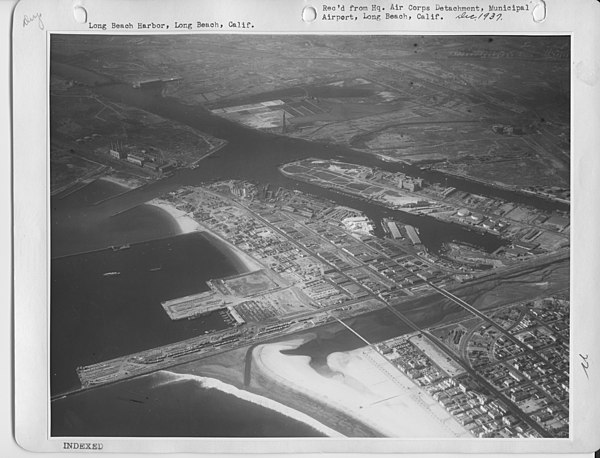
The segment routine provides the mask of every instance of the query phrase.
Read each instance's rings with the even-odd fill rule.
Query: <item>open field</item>
[[[222,280],[224,284],[234,295],[247,296],[251,296],[264,293],[277,287],[278,285],[264,271],[260,270],[258,271]]]
[[[107,172],[108,167],[98,163],[76,155],[65,150],[56,148],[51,156],[51,170],[50,189],[52,196],[66,190],[72,186],[79,183],[83,183]]]
[[[226,145],[225,141],[147,112],[105,99],[84,86],[53,73],[51,88],[51,126],[53,133],[51,146],[52,188],[62,189],[79,179],[91,168],[103,165],[119,173],[137,178],[127,180],[129,185],[143,183],[158,178],[163,172],[158,168],[163,165],[166,170],[191,166]],[[127,156],[142,158],[144,164],[128,161]],[[119,152],[119,158],[111,154],[110,149]],[[53,69],[60,72],[60,66]],[[75,71],[69,67],[69,72]]]

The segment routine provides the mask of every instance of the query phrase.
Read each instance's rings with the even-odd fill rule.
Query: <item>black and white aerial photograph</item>
[[[571,36],[395,35],[279,35],[202,33],[141,35],[51,34],[49,79],[50,331],[50,437],[331,438],[474,439],[569,438],[571,59]]]

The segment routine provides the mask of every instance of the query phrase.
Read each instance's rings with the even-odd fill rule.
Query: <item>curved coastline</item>
[[[145,204],[159,208],[171,216],[178,225],[180,234],[187,234],[199,230],[199,224],[185,212],[176,208],[176,207],[168,202],[157,199],[153,199]]]
[[[157,386],[169,383],[175,383],[181,381],[192,381],[199,384],[203,389],[215,389],[236,397],[240,399],[263,407],[272,410],[309,426],[320,433],[328,437],[344,437],[342,434],[299,411],[269,398],[241,389],[217,379],[213,378],[196,375],[178,373],[167,371],[160,371],[157,373],[169,379],[156,385]]]
[[[303,392],[295,389],[288,384],[282,383],[262,371],[252,362],[255,346],[242,348],[194,362],[171,368],[172,372],[215,378],[240,389],[275,401],[303,413],[347,437],[364,437],[368,438],[381,437],[382,435],[356,418],[323,403],[321,399],[316,399],[307,395]],[[250,359],[251,376],[248,384],[245,383],[245,370],[247,359]],[[310,332],[294,338],[298,342],[304,342],[316,336]]]
[[[178,209],[170,202],[159,199],[154,199],[145,203],[160,209],[167,213],[178,226],[179,230],[179,234],[185,234],[193,232],[201,232],[204,237],[214,246],[226,256],[234,266],[238,274],[246,273],[262,269],[263,266],[247,254],[224,239],[204,225],[194,219],[187,213]]]
[[[204,226],[200,226],[200,230],[205,238],[209,240],[217,249],[227,256],[227,257],[234,265],[238,274],[242,274],[259,270],[264,267],[248,255],[213,232],[208,230]]]
[[[322,375],[309,365],[310,356],[281,354],[281,350],[295,348],[303,342],[301,338],[256,346],[253,357],[253,368],[276,385],[290,392],[300,394],[317,402],[327,411],[338,412],[358,423],[364,425],[382,437],[409,438],[419,437],[442,438],[471,437],[467,430],[462,427],[443,409],[403,374],[395,372],[384,358],[372,349],[363,347],[356,350],[330,353],[326,361],[331,375]]]
[[[254,346],[249,356],[252,372],[248,386],[244,384],[245,364],[239,361],[205,361],[178,367],[169,374],[177,380],[194,380],[206,388],[214,388],[287,415],[312,426],[312,422],[331,430],[327,435],[358,437],[462,437],[466,431],[457,428],[437,404],[431,405],[411,381],[396,374],[390,376],[384,361],[377,360],[379,355],[370,348],[329,354],[326,364],[330,375],[324,375],[311,366],[311,356],[285,355],[280,351],[294,349],[312,337],[308,335]],[[155,199],[147,203],[167,212],[178,225],[181,233],[200,231],[220,251],[229,258],[240,274],[263,268],[258,262],[169,202]],[[364,381],[360,373],[377,374]],[[415,418],[420,426],[415,426]]]
[[[359,415],[352,409],[332,396],[332,390],[323,383],[318,383],[317,377],[321,377],[309,365],[311,357],[301,355],[284,355],[279,352],[283,350],[288,350],[296,348],[304,342],[301,338],[287,341],[261,345],[254,350],[253,359],[254,370],[277,386],[293,392],[299,393],[319,403],[328,410],[337,411],[359,423],[368,427],[375,432],[377,436],[384,437],[389,435],[366,417]],[[276,362],[279,358],[280,354],[282,360]],[[316,389],[319,384],[319,393]],[[321,382],[325,382],[324,376]]]

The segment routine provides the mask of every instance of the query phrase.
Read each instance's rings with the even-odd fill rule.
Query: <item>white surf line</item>
[[[166,375],[169,380],[159,382],[155,387],[183,380],[197,382],[203,389],[215,389],[222,392],[236,397],[242,400],[279,413],[287,417],[309,426],[325,435],[329,437],[345,437],[344,435],[306,414],[293,408],[272,399],[241,389],[217,379],[195,375],[177,373],[166,370],[161,370],[156,373]]]
[[[346,324],[341,320],[337,318],[334,318],[345,327],[348,329],[363,341],[369,346],[373,345],[369,342],[354,330],[351,327]]]

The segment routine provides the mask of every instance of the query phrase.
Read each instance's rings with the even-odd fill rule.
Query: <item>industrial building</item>
[[[413,244],[414,245],[420,244],[422,243],[418,235],[416,230],[413,226],[407,225],[406,224],[406,229],[408,237],[409,237]]]
[[[144,164],[144,159],[143,157],[132,154],[131,154],[127,156],[127,161],[134,164],[141,166],[145,165]]]

